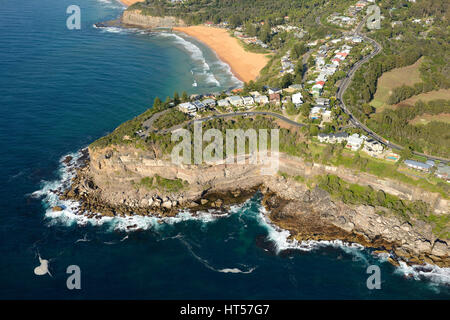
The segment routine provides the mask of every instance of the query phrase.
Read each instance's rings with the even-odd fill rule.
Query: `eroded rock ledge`
[[[180,19],[175,17],[169,16],[163,17],[144,15],[138,10],[125,10],[121,18],[121,22],[126,25],[143,27],[144,28],[148,28],[152,29],[157,28],[164,28],[185,27],[186,23]]]
[[[391,263],[396,263],[397,259],[413,264],[430,263],[446,267],[450,267],[449,248],[450,239],[439,239],[433,234],[431,225],[419,219],[413,219],[407,222],[385,209],[366,205],[349,205],[331,198],[327,192],[317,187],[308,187],[306,184],[275,174],[261,176],[261,167],[257,165],[220,164],[212,166],[176,166],[169,161],[162,160],[155,154],[126,147],[115,146],[99,150],[89,150],[89,156],[83,167],[79,168],[71,186],[61,197],[80,201],[82,211],[111,216],[140,215],[174,216],[180,209],[188,208],[194,211],[213,208],[220,212],[228,211],[230,204],[240,203],[252,196],[258,189],[264,194],[263,205],[268,209],[270,221],[282,228],[289,230],[296,240],[340,240],[359,243],[365,246],[388,252],[392,255]],[[428,193],[390,181],[377,179],[363,173],[346,172],[346,170],[305,163],[300,159],[281,155],[279,170],[308,177],[329,172],[336,174],[347,180],[380,189],[408,200],[423,199],[427,200],[436,214],[448,214],[448,201],[436,194]],[[156,175],[169,179],[181,179],[186,182],[185,187],[175,192],[149,189],[137,183],[144,177],[149,177]],[[380,208],[385,214],[380,215]]]

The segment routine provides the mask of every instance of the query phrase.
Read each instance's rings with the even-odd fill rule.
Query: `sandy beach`
[[[188,27],[177,27],[172,29],[181,32],[193,37],[200,41],[212,49],[220,59],[229,65],[234,75],[242,81],[247,82],[251,80],[255,80],[258,76],[261,70],[267,63],[269,59],[265,54],[252,53],[247,51],[240,45],[239,40],[230,36],[226,29],[217,28],[205,26],[192,26]]]
[[[137,2],[141,2],[145,0],[120,0],[120,2],[124,4],[124,5],[128,7]]]

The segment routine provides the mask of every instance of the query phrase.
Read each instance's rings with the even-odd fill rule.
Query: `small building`
[[[327,110],[323,107],[319,106],[313,106],[315,107],[311,108],[310,115],[310,119],[319,119],[324,111]]]
[[[267,96],[265,95],[261,95],[254,97],[255,104],[256,103],[262,105],[270,103],[269,102],[269,100]]]
[[[189,114],[193,114],[196,113],[197,109],[195,105],[190,102],[186,102],[178,105],[178,109],[182,112]]]
[[[296,93],[292,95],[292,103],[296,104],[294,105],[301,104],[303,103],[303,97],[301,93]]]
[[[274,94],[281,94],[282,90],[278,88],[268,88],[268,91],[269,95]]]
[[[227,98],[231,105],[236,106],[241,106],[243,105],[243,101],[241,97],[236,95],[235,96],[231,96]]]
[[[301,90],[303,87],[303,85],[299,84],[293,84],[288,87],[288,88],[292,90]]]
[[[352,151],[356,151],[360,148],[364,141],[364,139],[357,134],[356,133],[348,137],[346,147],[352,150]]]
[[[332,114],[331,110],[327,110],[322,113],[322,121],[325,122],[331,122],[332,120],[331,114]]]
[[[320,133],[318,134],[318,138],[320,142],[333,143],[341,143],[346,140],[348,139],[348,133],[344,132],[337,132],[339,133],[334,133],[328,134]]]
[[[384,149],[382,144],[377,141],[373,139],[369,139],[364,142],[363,150],[367,153],[372,156],[378,156],[382,154],[383,150]]]
[[[257,91],[252,91],[254,92],[250,92],[250,95],[254,98],[262,95]]]
[[[316,104],[322,106],[329,106],[330,102],[330,100],[326,98],[317,98],[316,100]]]
[[[205,104],[198,100],[194,100],[196,101],[193,101],[193,105],[197,108],[197,111],[204,111],[202,110],[206,109],[207,106]]]
[[[276,104],[280,104],[281,100],[280,94],[278,93],[273,93],[269,95],[270,104],[271,103]]]
[[[448,182],[450,182],[450,166],[443,164],[441,164],[437,166],[437,169],[435,173],[436,176],[447,181]]]
[[[427,172],[429,171],[432,166],[428,164],[422,162],[411,160],[410,161],[409,159],[404,161],[405,165],[411,168],[422,171]]]
[[[216,101],[214,99],[208,98],[209,99],[205,99],[201,102],[208,107],[212,108],[216,106]]]
[[[217,103],[219,107],[228,107],[230,104],[228,100],[226,99],[222,99],[217,102]]]
[[[246,97],[242,97],[243,103],[243,104],[247,106],[255,104],[254,103],[254,99],[250,96],[244,96]]]

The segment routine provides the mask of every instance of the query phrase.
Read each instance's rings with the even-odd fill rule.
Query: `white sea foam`
[[[329,246],[342,249],[345,252],[354,255],[356,259],[368,262],[362,251],[365,248],[361,245],[356,243],[350,243],[339,240],[329,240],[317,241],[313,240],[305,241],[300,241],[290,238],[290,231],[282,229],[270,222],[267,216],[267,211],[262,205],[257,218],[260,224],[266,228],[268,232],[268,238],[274,242],[277,252],[278,253],[284,250],[293,249],[303,251],[310,251]]]
[[[293,249],[304,251],[310,251],[322,248],[328,246],[339,248],[345,252],[353,255],[357,259],[364,262],[365,264],[369,264],[366,256],[363,251],[364,246],[356,243],[349,243],[338,240],[330,241],[304,241],[300,242],[294,239],[290,239],[290,235],[289,231],[281,229],[269,221],[267,217],[267,210],[262,206],[258,218],[259,223],[268,230],[268,238],[274,242],[278,253],[284,250]],[[423,266],[419,265],[408,266],[405,262],[399,261],[400,266],[394,272],[418,280],[427,280],[434,285],[450,285],[450,268],[444,268],[434,265],[427,264]],[[386,262],[391,255],[389,253],[383,252],[375,255],[380,262]]]
[[[176,34],[172,33],[163,33],[165,32],[159,34],[160,37],[171,38],[176,42],[174,43],[181,45],[190,55],[192,60],[196,61],[199,64],[200,68],[199,72],[195,72],[195,69],[190,71],[195,75],[204,76],[204,79],[207,84],[211,84],[216,86],[220,86],[220,83],[211,71],[211,69],[206,60],[201,49],[195,44]]]
[[[426,264],[424,266],[416,265],[409,266],[404,262],[399,262],[400,266],[396,269],[395,273],[402,274],[407,277],[411,277],[417,280],[428,280],[435,284],[444,285],[450,285],[450,268],[442,268],[438,266],[434,265]]]
[[[117,9],[125,9],[126,7],[124,4],[117,0],[96,0],[104,6],[108,8]]]
[[[221,60],[220,59],[216,53],[217,60],[214,64],[214,66],[217,66],[220,70],[221,68],[222,72],[226,73],[229,75],[236,87],[241,87],[243,86],[243,82],[236,77],[233,73],[231,69],[230,65],[229,65]]]
[[[182,210],[174,217],[164,217],[160,218],[153,216],[142,216],[138,215],[121,217],[116,216],[112,217],[103,216],[97,213],[89,212],[81,212],[80,205],[77,201],[69,200],[61,200],[58,195],[70,187],[72,179],[75,175],[75,169],[82,154],[82,151],[69,154],[60,159],[60,167],[58,172],[60,179],[53,181],[43,181],[41,189],[32,193],[31,196],[37,198],[42,198],[46,208],[45,217],[50,225],[61,225],[70,226],[75,224],[80,225],[105,226],[110,230],[132,231],[137,229],[146,230],[153,228],[156,229],[165,224],[174,224],[186,221],[197,220],[203,223],[207,223],[228,215],[227,213],[221,213],[212,209],[193,213],[188,210]],[[65,160],[68,155],[73,158],[66,164]],[[62,210],[58,211],[52,209],[58,205]],[[78,241],[84,241],[83,238]]]

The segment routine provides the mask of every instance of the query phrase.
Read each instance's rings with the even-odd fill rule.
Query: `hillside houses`
[[[437,167],[435,174],[438,177],[448,182],[450,182],[450,166],[443,164],[439,164]]]
[[[380,156],[383,152],[384,148],[382,144],[377,141],[373,139],[367,139],[364,143],[363,148],[362,150],[368,154],[374,157],[376,157]]]
[[[244,102],[240,96],[236,95],[226,98],[231,105],[236,106],[243,106],[244,104]]]
[[[366,136],[362,135],[360,136],[359,134],[355,133],[348,137],[347,141],[346,148],[353,150],[351,151],[355,151],[359,150],[359,149],[367,138]]]
[[[332,133],[328,134],[320,133],[318,135],[318,139],[320,142],[331,143],[333,144],[338,143],[342,143],[342,142],[347,140],[349,135],[345,132],[339,132],[337,133]]]
[[[418,170],[426,172],[427,172],[434,166],[430,163],[426,163],[409,159],[404,161],[404,164],[408,167]]]

